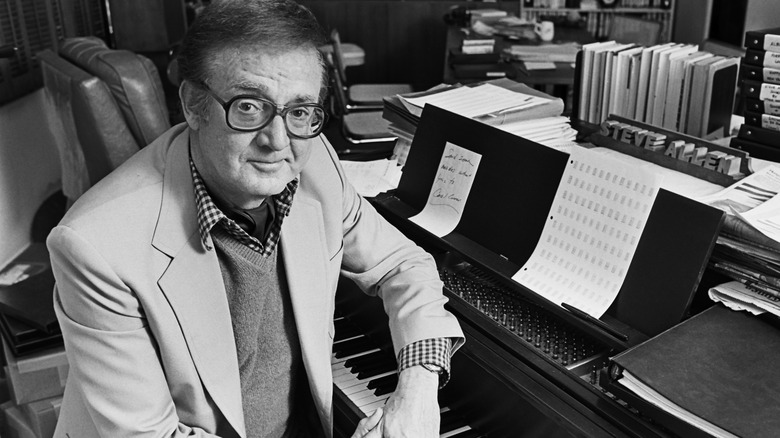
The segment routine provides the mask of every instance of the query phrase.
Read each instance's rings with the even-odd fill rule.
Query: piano
[[[434,256],[448,301],[447,308],[460,320],[467,343],[452,356],[452,380],[440,391],[441,437],[596,437],[669,438],[685,436],[664,422],[664,413],[638,409],[611,393],[607,371],[610,357],[663,331],[686,317],[722,222],[722,214],[663,191],[659,195],[619,297],[598,324],[582,319],[510,279],[533,249],[562,172],[554,169],[566,162],[566,155],[515,137],[438,109],[426,107],[398,189],[371,199],[372,205],[402,232]],[[383,404],[394,385],[395,360],[381,300],[364,296],[349,280],[341,280],[336,303],[336,334],[333,357],[335,429],[336,437],[350,436],[359,420]],[[490,160],[491,150],[482,149],[481,173],[484,166],[497,175],[530,179],[518,182],[526,212],[504,204],[505,211],[484,215],[497,203],[492,186],[508,187],[505,181],[475,181],[461,223],[455,231],[440,239],[407,219],[424,206],[433,173],[446,141],[477,150],[484,143],[521,142],[516,148],[507,148],[503,159]],[[537,163],[548,167],[549,176],[530,168],[527,175],[503,167],[526,160],[537,151]],[[513,236],[501,221],[524,224],[523,230],[532,236]],[[679,214],[685,214],[691,221],[679,224]],[[422,141],[429,147],[414,147]],[[512,253],[517,247],[525,253]],[[481,185],[492,187],[484,192]]]

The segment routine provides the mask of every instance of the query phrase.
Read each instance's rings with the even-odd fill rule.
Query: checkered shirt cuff
[[[445,387],[450,377],[450,367],[451,341],[449,338],[431,338],[418,341],[403,347],[399,353],[398,362],[398,372],[410,367],[424,364],[428,364],[440,366],[444,370],[439,376],[439,388]]]

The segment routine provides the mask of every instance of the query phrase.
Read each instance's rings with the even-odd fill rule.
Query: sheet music
[[[409,219],[440,238],[453,231],[461,219],[482,155],[448,142],[445,146],[431,190],[425,206],[421,212]]]
[[[550,99],[520,93],[490,84],[483,84],[475,87],[460,87],[439,93],[413,98],[400,98],[413,105],[421,108],[426,104],[431,104],[463,116],[471,118],[504,112],[517,111],[545,103]]]
[[[516,281],[557,304],[567,303],[598,319],[608,309],[620,290],[651,210],[660,185],[660,178],[655,173],[623,165],[618,161],[578,146],[573,149],[554,199],[548,218],[537,246],[528,261],[512,278]]]

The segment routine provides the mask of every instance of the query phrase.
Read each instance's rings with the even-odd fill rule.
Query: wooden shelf
[[[520,17],[534,20],[544,15],[561,16],[576,12],[582,17],[583,26],[598,40],[604,40],[610,38],[610,30],[614,16],[629,16],[661,22],[663,27],[658,42],[662,43],[671,41],[671,36],[674,20],[674,3],[667,7],[625,7],[603,8],[566,8],[532,7],[520,5]]]
[[[604,8],[592,9],[570,8],[541,8],[523,7],[522,12],[532,12],[536,13],[541,12],[579,12],[584,14],[591,13],[622,14],[640,14],[657,13],[672,14],[672,8]]]

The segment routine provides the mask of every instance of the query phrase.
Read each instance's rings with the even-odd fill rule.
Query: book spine
[[[744,58],[744,62],[748,64],[778,69],[780,69],[780,52],[770,52],[762,50],[752,49],[747,49]]]
[[[745,123],[748,125],[762,128],[780,132],[780,116],[766,114],[754,113],[749,111],[745,111],[744,118],[745,116]]]
[[[776,34],[766,33],[759,31],[747,31],[745,38],[745,48],[776,52],[780,52],[780,35]]]
[[[740,128],[737,137],[766,145],[771,145],[775,147],[780,147],[780,132],[746,124],[743,124]]]
[[[769,83],[745,80],[742,86],[742,91],[747,98],[751,98],[765,100],[780,101],[780,84],[773,84]]]
[[[740,71],[741,69],[743,79],[769,83],[780,84],[780,69],[767,68],[762,66],[751,65],[743,62],[740,66]]]
[[[745,110],[755,113],[761,114],[780,115],[780,101],[764,100],[749,98],[745,98]]]

